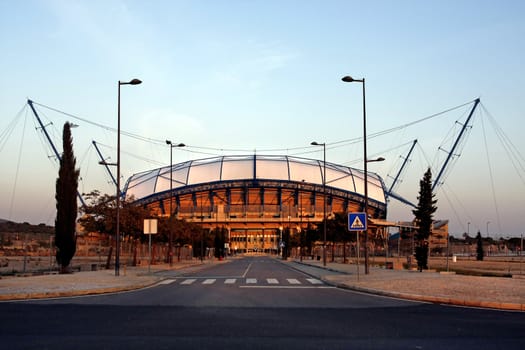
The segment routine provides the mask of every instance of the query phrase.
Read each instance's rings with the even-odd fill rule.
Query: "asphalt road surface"
[[[162,272],[166,280],[153,287],[131,292],[85,297],[0,303],[0,349],[254,349],[525,349],[525,313],[451,307],[406,301],[360,293],[332,287],[298,269],[270,257],[246,257],[203,269]]]

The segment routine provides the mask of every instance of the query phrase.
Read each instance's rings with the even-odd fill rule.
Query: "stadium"
[[[156,216],[171,216],[200,224],[205,228],[225,227],[228,231],[230,249],[237,252],[264,251],[278,251],[279,236],[285,228],[293,234],[322,222],[325,214],[329,217],[335,213],[364,212],[365,197],[364,174],[361,170],[318,160],[289,156],[263,155],[223,156],[194,160],[146,171],[132,175],[124,187],[125,196],[134,200],[136,204],[149,207]],[[374,219],[385,219],[387,208],[384,182],[378,174],[368,173],[368,215],[372,222],[369,228],[373,230]]]

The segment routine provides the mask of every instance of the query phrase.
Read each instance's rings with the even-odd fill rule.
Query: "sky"
[[[322,159],[322,147],[309,146],[311,141],[327,142],[326,161],[363,169],[363,84],[341,82],[343,75],[365,80],[368,158],[384,156],[383,163],[369,163],[369,171],[378,173],[389,188],[414,139],[419,141],[394,192],[416,204],[420,180],[429,166],[436,177],[476,98],[481,99],[444,179],[436,191],[437,206],[436,219],[450,219],[450,233],[457,237],[466,232],[501,237],[519,236],[525,232],[525,187],[524,132],[525,68],[525,3],[521,1],[446,1],[259,0],[232,1],[122,1],[0,0],[0,170],[0,218],[21,222],[54,224],[55,212],[54,186],[59,168],[26,101],[32,99],[46,129],[60,150],[62,127],[67,120],[79,126],[73,129],[74,149],[81,175],[79,191],[84,193],[96,189],[108,194],[116,191],[93,146],[94,140],[108,162],[116,162],[117,95],[119,82],[139,78],[143,84],[121,86],[122,184],[133,174],[169,164],[170,151],[164,140],[188,145],[173,152],[173,163],[219,155],[242,154],[280,154]],[[412,208],[393,199],[388,206],[388,220],[412,221]]]

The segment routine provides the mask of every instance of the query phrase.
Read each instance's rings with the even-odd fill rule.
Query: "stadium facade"
[[[137,204],[149,207],[156,215],[167,216],[173,215],[180,219],[201,224],[204,228],[224,227],[228,229],[230,249],[242,252],[257,251],[277,251],[280,237],[284,229],[290,229],[292,234],[302,231],[312,224],[322,223],[325,211],[324,202],[326,192],[326,214],[328,218],[335,213],[360,212],[364,211],[364,174],[362,170],[317,160],[290,156],[260,155],[242,156],[223,156],[194,160],[142,172],[132,175],[125,184],[124,192],[127,197],[133,196]],[[384,181],[377,174],[368,173],[368,216],[373,219],[385,219],[387,210]],[[326,168],[326,182],[322,181]]]

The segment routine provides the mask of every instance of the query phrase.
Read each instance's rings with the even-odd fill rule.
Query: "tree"
[[[481,261],[482,261],[484,257],[484,253],[482,237],[480,231],[478,231],[476,238],[476,246],[477,244],[476,251],[476,260]]]
[[[346,262],[346,242],[350,239],[351,235],[348,231],[348,219],[346,213],[336,213],[327,218],[327,232],[328,236],[327,239],[332,242],[332,262],[336,261],[335,260],[335,243],[338,242],[343,243],[343,261]]]
[[[115,195],[101,194],[95,190],[83,196],[89,201],[86,205],[81,208],[82,215],[79,222],[86,231],[104,233],[114,235],[116,234],[116,200]],[[121,201],[122,206],[120,212],[120,222],[121,232],[124,238],[147,241],[147,238],[143,233],[144,219],[153,217],[149,209],[134,203],[134,198],[127,197]],[[159,233],[155,238],[161,241],[167,241],[167,229],[163,229],[166,220],[159,220]]]
[[[228,231],[225,227],[217,227],[213,230],[214,236],[215,234],[214,241],[214,256],[217,258],[221,259],[225,256],[224,251],[225,244]]]
[[[433,215],[437,209],[435,205],[438,201],[434,199],[435,195],[432,191],[432,174],[430,168],[428,168],[424,175],[422,180],[420,180],[420,187],[418,199],[418,206],[412,211],[415,216],[415,222],[418,227],[418,230],[416,236],[417,243],[415,255],[418,265],[419,272],[428,268],[428,239],[432,231]]]
[[[85,231],[94,232],[116,236],[116,196],[107,194],[101,195],[99,191],[95,190],[83,196],[89,203],[81,208],[82,216],[78,219],[79,223]],[[151,218],[150,210],[142,206],[137,205],[133,203],[133,198],[128,197],[121,200],[120,221],[121,233],[123,240],[131,243],[133,256],[132,261],[132,266],[136,266],[137,262],[137,255],[138,243],[147,241],[148,237],[143,234],[144,224],[144,219]],[[153,236],[155,240],[163,241],[166,236],[164,232],[163,226],[167,226],[165,223],[166,219],[159,218],[158,225],[159,229],[159,233]],[[113,252],[113,248],[111,245],[107,259],[107,269],[109,266]]]
[[[56,254],[56,260],[60,268],[60,273],[66,273],[69,265],[76,251],[76,229],[77,207],[77,196],[79,169],[76,169],[76,160],[74,156],[73,149],[71,131],[71,123],[65,122],[63,129],[63,153],[60,161],[60,165],[58,177],[56,181],[56,194],[55,194],[57,214],[55,222],[55,245],[57,249]]]
[[[309,222],[305,235],[305,243],[307,254],[308,255],[310,255],[313,259],[313,246],[315,242],[321,239],[320,233],[318,229],[313,225]]]
[[[87,204],[81,208],[82,215],[78,221],[85,231],[103,233],[115,236],[116,232],[116,199],[115,195],[101,194],[99,191],[95,190],[84,195]],[[121,201],[120,218],[120,225],[122,237],[126,240],[133,242],[134,260],[135,262],[135,250],[139,241],[145,243],[148,239],[147,235],[143,235],[143,227],[144,219],[155,217],[149,208],[135,203],[133,197],[127,197]],[[173,239],[176,246],[180,247],[186,244],[191,244],[195,232],[200,232],[200,225],[173,218],[158,217],[158,234],[154,235],[153,239],[157,242],[167,243],[169,239],[169,235],[170,225],[172,225],[173,233]],[[178,259],[180,262],[180,256],[181,250],[178,248]]]
[[[202,227],[200,226],[196,226],[196,230],[192,236],[192,242],[194,257],[198,257],[202,260],[206,257],[206,253],[209,247],[213,246],[213,242],[211,233],[210,229]]]

